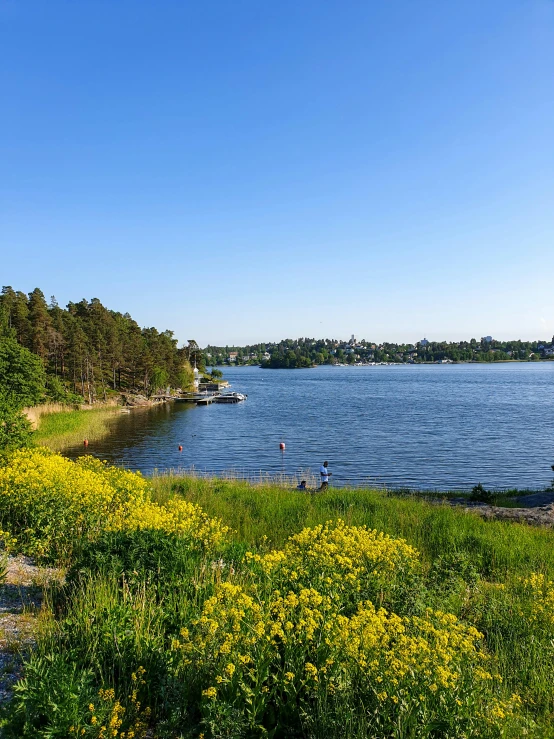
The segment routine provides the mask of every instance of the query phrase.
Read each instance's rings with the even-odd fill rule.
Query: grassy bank
[[[67,585],[50,593],[36,648],[26,660],[25,673],[4,720],[6,737],[56,737],[186,739],[254,738],[457,739],[476,737],[553,737],[554,687],[554,532],[507,522],[488,522],[456,508],[370,490],[332,490],[314,496],[265,484],[165,476],[149,480],[86,458],[75,463],[44,451],[15,455],[0,472],[0,523],[6,545],[44,561],[63,563],[68,569]]]
[[[416,494],[401,497],[378,490],[356,489],[331,489],[325,493],[312,495],[272,485],[255,485],[229,480],[161,476],[152,479],[155,499],[162,502],[177,494],[199,505],[210,515],[220,518],[230,526],[235,540],[247,542],[251,545],[282,546],[290,535],[307,526],[313,526],[339,517],[350,525],[370,527],[394,536],[403,537],[420,551],[424,560],[430,563],[444,554],[459,553],[470,558],[483,574],[499,580],[511,574],[524,575],[537,570],[554,579],[554,534],[552,530],[499,521],[486,521],[451,505],[424,501]]]
[[[400,497],[377,490],[331,490],[321,495],[309,495],[269,485],[254,486],[226,480],[164,477],[153,479],[156,500],[163,501],[176,494],[201,506],[208,514],[222,519],[231,529],[232,540],[262,549],[283,547],[291,533],[339,518],[351,526],[364,526],[405,540],[419,551],[425,576],[420,595],[422,599],[471,623],[487,635],[487,643],[497,660],[505,685],[524,696],[544,720],[549,720],[554,707],[554,692],[549,675],[554,666],[554,576],[554,532],[550,529],[503,521],[488,521],[447,504],[427,502],[416,495]],[[543,607],[545,600],[553,602],[547,616]],[[554,736],[544,727],[542,736]]]
[[[120,415],[120,408],[115,406],[97,408],[73,410],[58,410],[40,415],[37,420],[37,429],[34,434],[34,440],[37,444],[46,446],[56,451],[60,451],[67,447],[82,443],[85,437],[92,441],[101,439],[109,434],[111,422]]]

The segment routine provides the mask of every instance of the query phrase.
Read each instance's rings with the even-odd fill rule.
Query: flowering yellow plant
[[[211,547],[221,542],[228,529],[206,515],[198,506],[183,500],[171,500],[164,506],[152,502],[148,481],[139,473],[112,467],[87,455],[74,462],[44,449],[16,451],[5,466],[0,469],[0,518],[5,544],[13,546],[11,537],[16,536],[21,551],[35,556],[60,560],[68,560],[81,539],[93,540],[105,531],[154,528],[188,538],[198,546]]]
[[[551,631],[554,624],[554,581],[550,580],[541,573],[532,573],[529,577],[521,579],[521,588],[525,597],[524,602],[531,605],[527,609],[525,616],[530,623],[538,622],[545,626]]]
[[[292,704],[311,716],[324,705],[327,712],[340,705],[364,706],[369,721],[375,721],[375,736],[397,736],[417,724],[423,726],[431,715],[447,714],[459,736],[493,736],[520,705],[518,695],[502,702],[497,695],[502,682],[477,630],[460,622],[454,615],[429,609],[419,616],[399,616],[367,600],[360,600],[352,612],[352,594],[366,591],[368,578],[380,584],[400,571],[414,571],[418,562],[417,552],[406,543],[360,527],[350,527],[341,521],[306,530],[290,538],[284,548],[265,555],[249,555],[256,571],[262,570],[262,579],[253,579],[249,585],[226,582],[216,583],[213,595],[206,600],[200,615],[171,643],[176,673],[197,686],[206,717],[215,725],[228,710],[240,710],[252,728],[266,723],[268,711],[284,716]]]
[[[276,550],[263,555],[247,553],[247,558],[257,565],[274,586],[298,589],[310,587],[339,600],[349,599],[355,602],[369,597],[374,598],[386,591],[391,592],[399,583],[404,587],[419,567],[418,552],[404,541],[362,526],[348,526],[341,519],[311,528],[307,528],[290,538],[282,550]]]

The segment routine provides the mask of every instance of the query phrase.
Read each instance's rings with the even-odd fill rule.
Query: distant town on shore
[[[424,338],[413,344],[384,343],[378,344],[370,341],[359,340],[353,334],[349,340],[300,338],[242,346],[207,346],[204,350],[206,365],[259,365],[265,368],[300,368],[321,365],[362,365],[387,363],[438,363],[554,360],[554,336],[551,341],[541,340],[527,342],[519,340],[504,341],[496,340],[491,336],[457,342],[433,342]]]

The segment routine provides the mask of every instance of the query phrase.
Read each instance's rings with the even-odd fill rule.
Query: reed
[[[24,408],[23,412],[27,417],[31,424],[33,429],[37,429],[39,424],[40,418],[45,415],[63,412],[68,412],[76,409],[70,406],[64,404],[51,402],[35,406]]]
[[[37,444],[48,447],[55,451],[61,451],[69,447],[82,444],[84,438],[94,441],[104,438],[110,433],[112,422],[118,417],[120,412],[119,408],[113,406],[87,409],[69,410],[62,406],[66,410],[58,410],[54,409],[40,413],[37,419],[38,426],[33,437]]]

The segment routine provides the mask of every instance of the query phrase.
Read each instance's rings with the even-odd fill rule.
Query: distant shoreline
[[[522,359],[504,359],[492,361],[460,360],[450,360],[446,362],[434,361],[406,362],[387,362],[371,363],[367,362],[347,364],[332,363],[313,364],[315,365],[300,367],[273,367],[269,364],[263,365],[256,363],[251,363],[224,365],[212,365],[230,368],[258,367],[262,369],[288,369],[292,370],[303,369],[313,369],[319,367],[366,367],[389,366],[430,366],[437,365],[441,366],[456,365],[470,365],[485,366],[516,363],[521,364],[541,364],[554,362],[554,357],[549,357],[536,360]]]

